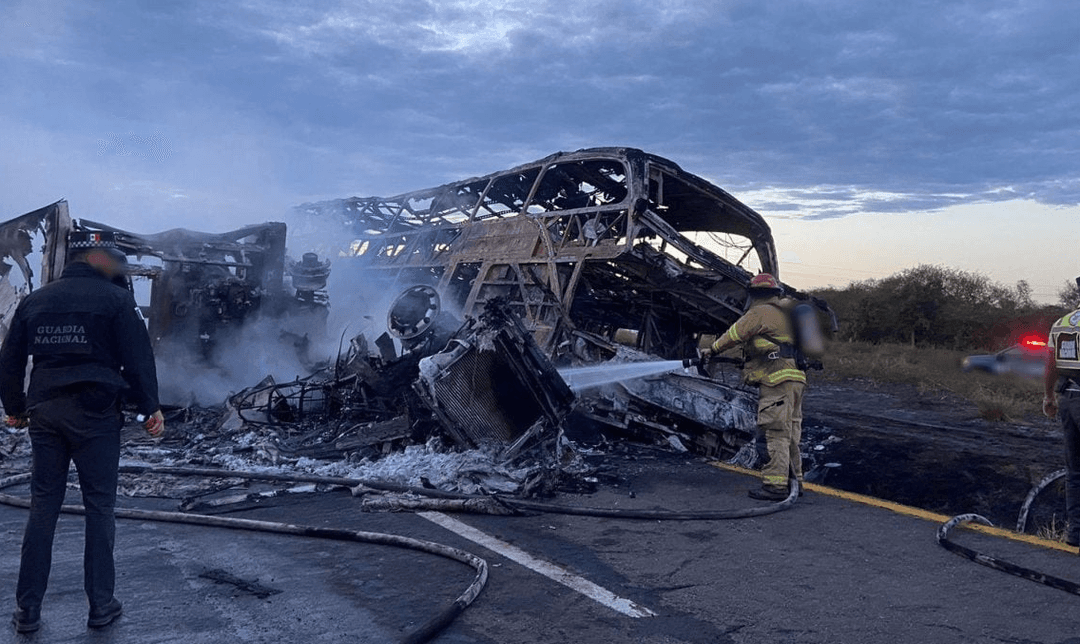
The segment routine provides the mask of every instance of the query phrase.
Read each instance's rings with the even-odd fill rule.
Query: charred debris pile
[[[21,278],[4,262],[0,282],[0,312],[6,322],[22,294],[59,276],[64,264],[68,231],[113,230],[131,263],[132,288],[146,315],[170,412],[168,439],[128,441],[127,458],[142,462],[234,467],[292,467],[327,475],[378,478],[457,491],[538,495],[593,479],[583,448],[568,439],[587,437],[612,445],[631,437],[715,457],[730,457],[746,445],[755,425],[756,390],[743,387],[730,364],[703,371],[680,369],[571,393],[558,369],[632,361],[685,360],[744,311],[749,280],[757,271],[778,272],[770,228],[758,214],[727,193],[665,159],[630,148],[598,148],[554,155],[509,170],[389,198],[352,198],[299,206],[296,218],[345,232],[334,240],[333,263],[309,252],[295,262],[286,256],[286,224],[268,223],[215,234],[178,230],[143,235],[71,217],[63,200],[0,225],[1,253],[19,265]],[[36,282],[29,260],[41,253],[42,279]]]
[[[550,493],[574,455],[562,437],[562,427],[575,397],[504,302],[490,302],[478,317],[443,326],[435,292],[426,286],[408,290],[390,309],[391,328],[397,330],[402,350],[399,354],[386,334],[375,341],[374,356],[364,335],[355,336],[337,359],[308,376],[288,382],[265,381],[229,397],[224,412],[213,422],[188,422],[185,426],[201,434],[188,439],[186,444],[207,443],[207,463],[247,466],[252,461],[277,465],[303,463],[323,473],[385,479],[464,492]]]

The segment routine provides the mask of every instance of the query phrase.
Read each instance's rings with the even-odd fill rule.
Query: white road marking
[[[529,569],[568,587],[622,614],[637,618],[657,616],[655,612],[628,599],[620,597],[600,586],[549,562],[541,560],[510,544],[500,540],[440,512],[420,512],[418,515]]]

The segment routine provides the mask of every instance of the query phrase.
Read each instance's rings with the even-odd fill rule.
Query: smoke
[[[404,279],[388,285],[386,271],[366,271],[363,259],[350,256],[355,234],[345,220],[330,214],[313,214],[277,206],[255,214],[232,211],[227,221],[218,220],[204,232],[221,232],[272,220],[284,221],[287,226],[287,256],[296,259],[311,251],[332,262],[327,288],[330,305],[325,315],[254,316],[240,327],[215,330],[213,350],[208,352],[190,332],[158,343],[156,351],[161,399],[168,404],[209,406],[223,403],[230,395],[256,385],[270,375],[276,382],[288,382],[310,374],[321,365],[332,364],[348,347],[351,339],[362,333],[369,349],[374,352],[374,340],[387,331],[387,312],[392,302],[407,288],[425,280]],[[159,218],[151,214],[135,226],[126,218],[79,212],[72,206],[73,217],[89,214],[103,223],[145,235],[177,227],[200,229],[202,221],[177,215],[155,225]],[[146,277],[133,279],[136,301],[145,308],[151,303],[150,282]],[[34,253],[29,257],[36,286],[40,286],[40,251],[45,241],[40,232],[35,232]],[[7,278],[16,290],[26,290],[21,271],[11,269]],[[152,256],[139,258],[138,263],[150,268],[161,268],[161,262]],[[453,304],[442,297],[443,310],[456,315]],[[283,283],[287,297],[293,294],[288,276]],[[395,339],[395,349],[401,350],[400,342]]]
[[[392,302],[410,283],[389,288],[363,269],[362,260],[345,255],[355,236],[343,221],[293,211],[286,218],[288,255],[295,259],[310,251],[332,261],[327,290],[330,306],[326,313],[287,314],[280,316],[262,315],[238,327],[229,329],[215,337],[212,353],[206,357],[197,341],[171,342],[160,344],[156,353],[161,399],[171,404],[204,406],[220,404],[233,394],[256,385],[270,375],[278,384],[309,375],[320,367],[334,364],[340,354],[348,351],[350,340],[360,334],[365,337],[369,350],[375,350],[374,340],[387,331],[387,312]],[[291,285],[286,277],[286,292],[291,295]],[[395,348],[400,352],[400,343],[395,340]]]
[[[336,352],[338,343],[344,338],[345,347],[351,338],[362,333],[371,347],[375,339],[387,331],[387,319],[390,306],[403,291],[418,282],[406,279],[390,284],[385,283],[387,271],[370,271],[365,267],[366,260],[352,256],[351,247],[357,235],[343,219],[328,215],[315,215],[295,209],[284,218],[288,228],[288,245],[292,256],[296,257],[305,252],[315,252],[332,262],[327,288],[330,305],[329,315],[326,324],[326,334],[332,341],[331,350]],[[400,343],[395,339],[395,347],[400,352]]]
[[[204,356],[200,346],[192,342],[170,341],[159,344],[155,354],[161,400],[169,404],[210,406],[223,403],[229,396],[257,384],[269,375],[276,382],[288,382],[311,373],[313,364],[296,345],[303,334],[296,335],[287,320],[262,317],[219,335],[209,356]],[[314,341],[307,351],[308,356],[317,355]],[[315,325],[311,324],[307,332],[310,339]]]

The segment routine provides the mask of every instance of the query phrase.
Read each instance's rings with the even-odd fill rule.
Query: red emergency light
[[[1038,350],[1043,349],[1047,346],[1047,342],[1042,336],[1035,334],[1028,334],[1020,337],[1020,344],[1025,348],[1029,350]]]

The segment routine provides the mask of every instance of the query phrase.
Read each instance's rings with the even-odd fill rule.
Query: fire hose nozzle
[[[703,376],[709,376],[708,366],[714,364],[729,364],[741,367],[745,364],[741,359],[718,356],[710,353],[691,358],[684,358],[682,362],[684,368],[696,368],[699,374]]]

